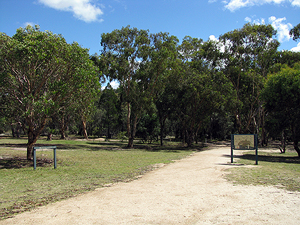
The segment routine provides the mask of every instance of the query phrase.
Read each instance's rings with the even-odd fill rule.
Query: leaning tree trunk
[[[33,121],[31,119],[27,119],[28,125],[29,123],[28,131],[28,135],[27,152],[27,160],[32,160],[32,156],[34,144],[35,144],[39,137],[46,124],[46,118],[43,118],[39,128],[35,129],[34,128]]]
[[[28,136],[27,151],[27,160],[32,160],[33,149],[34,145],[35,144],[37,140],[37,136],[36,136],[31,128],[29,128]]]
[[[294,140],[293,144],[294,146],[294,148],[298,155],[299,158],[300,156],[300,149],[298,145],[298,140]]]

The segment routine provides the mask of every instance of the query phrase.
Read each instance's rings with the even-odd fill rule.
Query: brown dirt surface
[[[68,199],[35,209],[18,215],[13,218],[0,221],[0,225],[9,224],[25,225],[30,224],[105,224],[201,224],[289,224],[299,224],[300,216],[298,212],[300,208],[300,192],[289,192],[275,187],[253,186],[234,185],[225,179],[226,169],[236,166],[230,164],[230,148],[223,147],[195,153],[191,156],[171,164],[162,167],[148,173],[139,179],[126,183],[119,183]]]

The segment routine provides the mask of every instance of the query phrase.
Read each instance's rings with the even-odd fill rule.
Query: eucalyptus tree
[[[183,135],[186,142],[189,146],[191,145],[197,136],[199,129],[203,127],[212,114],[212,113],[217,111],[227,103],[227,96],[230,96],[231,85],[228,80],[223,74],[210,67],[209,62],[204,58],[203,41],[197,38],[185,37],[178,49],[180,55],[179,57],[181,61],[180,69],[178,72],[178,93],[176,101],[178,118],[180,119],[183,130]]]
[[[100,98],[99,105],[100,108],[104,110],[103,115],[104,118],[102,119],[104,128],[108,129],[107,130],[107,133],[106,138],[109,139],[111,138],[111,130],[117,125],[119,113],[120,113],[118,109],[118,98],[115,92],[111,86],[112,85],[108,84],[102,93]]]
[[[159,122],[160,128],[160,145],[163,146],[163,139],[165,135],[165,130],[166,120],[174,113],[177,106],[177,102],[176,102],[178,87],[177,78],[174,76],[175,74],[174,70],[172,70],[172,74],[168,76],[165,77],[169,78],[163,83],[165,84],[163,88],[156,92],[156,96],[154,102],[157,110],[157,114]]]
[[[300,52],[286,51],[278,51],[275,56],[274,59],[275,65],[272,66],[270,70],[271,73],[279,72],[282,66],[286,65],[291,68],[294,67],[295,63],[299,63],[300,61]]]
[[[122,99],[126,102],[127,112],[127,134],[129,139],[128,144],[129,148],[133,147],[133,141],[135,137],[137,123],[144,109],[149,106],[154,97],[155,90],[160,86],[161,78],[168,67],[168,62],[171,57],[167,55],[174,50],[177,42],[177,38],[170,36],[166,33],[150,34],[148,30],[139,30],[128,26],[123,28],[120,30],[114,30],[112,33],[102,34],[101,45],[103,48],[101,58],[103,63],[106,67],[103,74],[119,81],[122,92]]]
[[[67,103],[69,99],[74,98],[74,95],[80,96],[88,95],[92,89],[86,89],[85,86],[89,86],[97,87],[98,83],[98,79],[95,69],[89,60],[88,50],[80,47],[77,43],[69,44],[66,41],[61,35],[54,34],[49,31],[40,31],[38,26],[33,27],[29,26],[25,28],[17,29],[16,34],[10,37],[3,33],[0,34],[0,61],[2,70],[1,75],[5,85],[1,85],[1,92],[5,93],[10,102],[10,107],[15,108],[26,121],[25,127],[28,135],[27,152],[27,159],[30,160],[32,156],[32,149],[50,117],[56,113],[61,109],[63,103]],[[84,102],[79,100],[80,104]]]
[[[265,106],[267,111],[267,116],[274,121],[273,123],[272,132],[278,134],[284,130],[287,129],[291,131],[292,135],[291,139],[293,140],[294,148],[297,152],[300,158],[300,150],[298,144],[300,140],[300,107],[299,109],[300,101],[300,63],[296,63],[293,68],[286,66],[281,69],[278,73],[271,74],[266,81],[265,86],[262,93],[262,97],[265,102]]]
[[[232,31],[220,36],[219,40],[222,45],[219,48],[219,67],[231,82],[234,88],[237,100],[236,105],[235,116],[238,133],[246,133],[251,132],[259,133],[259,128],[262,128],[262,144],[265,140],[264,123],[264,109],[262,108],[262,104],[259,100],[260,93],[263,86],[263,82],[266,78],[270,68],[274,65],[274,59],[279,43],[274,37],[276,34],[276,30],[270,25],[263,25],[249,24],[250,23],[243,25],[243,28]]]

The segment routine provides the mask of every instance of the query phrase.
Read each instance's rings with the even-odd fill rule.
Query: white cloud
[[[218,40],[214,35],[210,35],[209,38],[209,40],[214,41],[218,41]]]
[[[265,20],[263,18],[261,19],[251,19],[250,17],[246,17],[244,20],[249,23],[251,23],[259,25],[265,24]]]
[[[218,51],[225,52],[225,50],[226,46],[230,46],[230,41],[227,40],[225,45],[219,41],[220,40],[213,35],[210,35],[209,38],[209,40],[217,43],[217,48],[220,50]]]
[[[225,6],[225,8],[233,12],[234,11],[244,7],[249,7],[258,5],[269,4],[273,4],[271,3],[277,4],[281,4],[287,2],[291,3],[292,6],[296,6],[300,7],[300,0],[229,0],[225,0],[221,2],[226,5]]]
[[[250,22],[251,24],[252,20],[250,17],[246,17],[245,20],[246,22]]]
[[[33,27],[37,24],[33,22],[25,22],[24,25],[24,27],[27,27],[29,24],[32,28]]]
[[[296,6],[300,7],[300,0],[290,0],[291,4],[294,6]]]
[[[269,19],[269,21],[274,28],[275,29],[277,30],[277,34],[279,42],[289,41],[291,37],[290,37],[289,33],[290,29],[294,28],[293,27],[292,24],[283,22],[287,19],[285,17],[283,18],[278,18],[278,20],[275,16],[271,16]]]
[[[289,32],[293,27],[291,23],[285,23],[286,19],[285,17],[281,18],[276,18],[275,16],[271,16],[268,20],[269,22],[277,32],[278,41],[282,42],[287,41],[289,41],[291,37],[290,38]],[[244,21],[259,25],[263,24],[267,24],[265,22],[265,19],[251,19],[250,17],[246,17]]]
[[[291,49],[291,51],[296,52],[300,52],[300,43],[297,43],[299,44],[295,47]]]
[[[247,7],[247,6],[251,6],[254,4],[250,1],[238,0],[230,0],[229,4],[227,1],[224,1],[225,4],[226,2],[225,8],[231,10],[229,11],[234,11],[240,8]]]
[[[111,85],[113,89],[117,89],[119,86],[119,82],[117,81],[113,81],[109,83],[111,84],[109,85]]]
[[[74,16],[77,18],[86,22],[101,21],[103,20],[98,20],[98,16],[99,16],[103,14],[102,10],[98,7],[92,4],[91,5],[91,0],[39,0],[39,2],[47,6],[58,10],[67,11],[73,12]]]

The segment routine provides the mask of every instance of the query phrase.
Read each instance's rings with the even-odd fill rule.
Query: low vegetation
[[[263,151],[262,149],[259,153],[258,166],[248,167],[243,165],[255,165],[255,152],[246,152],[234,160],[240,165],[239,167],[230,169],[230,173],[225,177],[237,185],[257,185],[274,186],[285,189],[289,191],[296,191],[300,192],[300,159],[295,151],[288,151],[282,155],[279,151],[277,152],[273,152],[269,150]]]
[[[112,141],[108,142],[96,140],[84,141],[86,140],[54,140],[50,142],[42,138],[38,141],[36,146],[43,145],[57,145],[57,169],[53,168],[53,150],[43,150],[37,151],[37,168],[33,171],[33,162],[26,159],[26,139],[9,139],[5,138],[0,140],[0,175],[1,179],[0,188],[0,215],[1,219],[7,218],[17,213],[29,210],[35,207],[71,197],[116,182],[126,182],[134,179],[148,171],[152,170],[158,164],[165,164],[182,158],[192,153],[192,149],[183,148],[174,142],[162,147],[155,144],[147,145],[136,143],[134,149],[127,149],[125,142]]]

